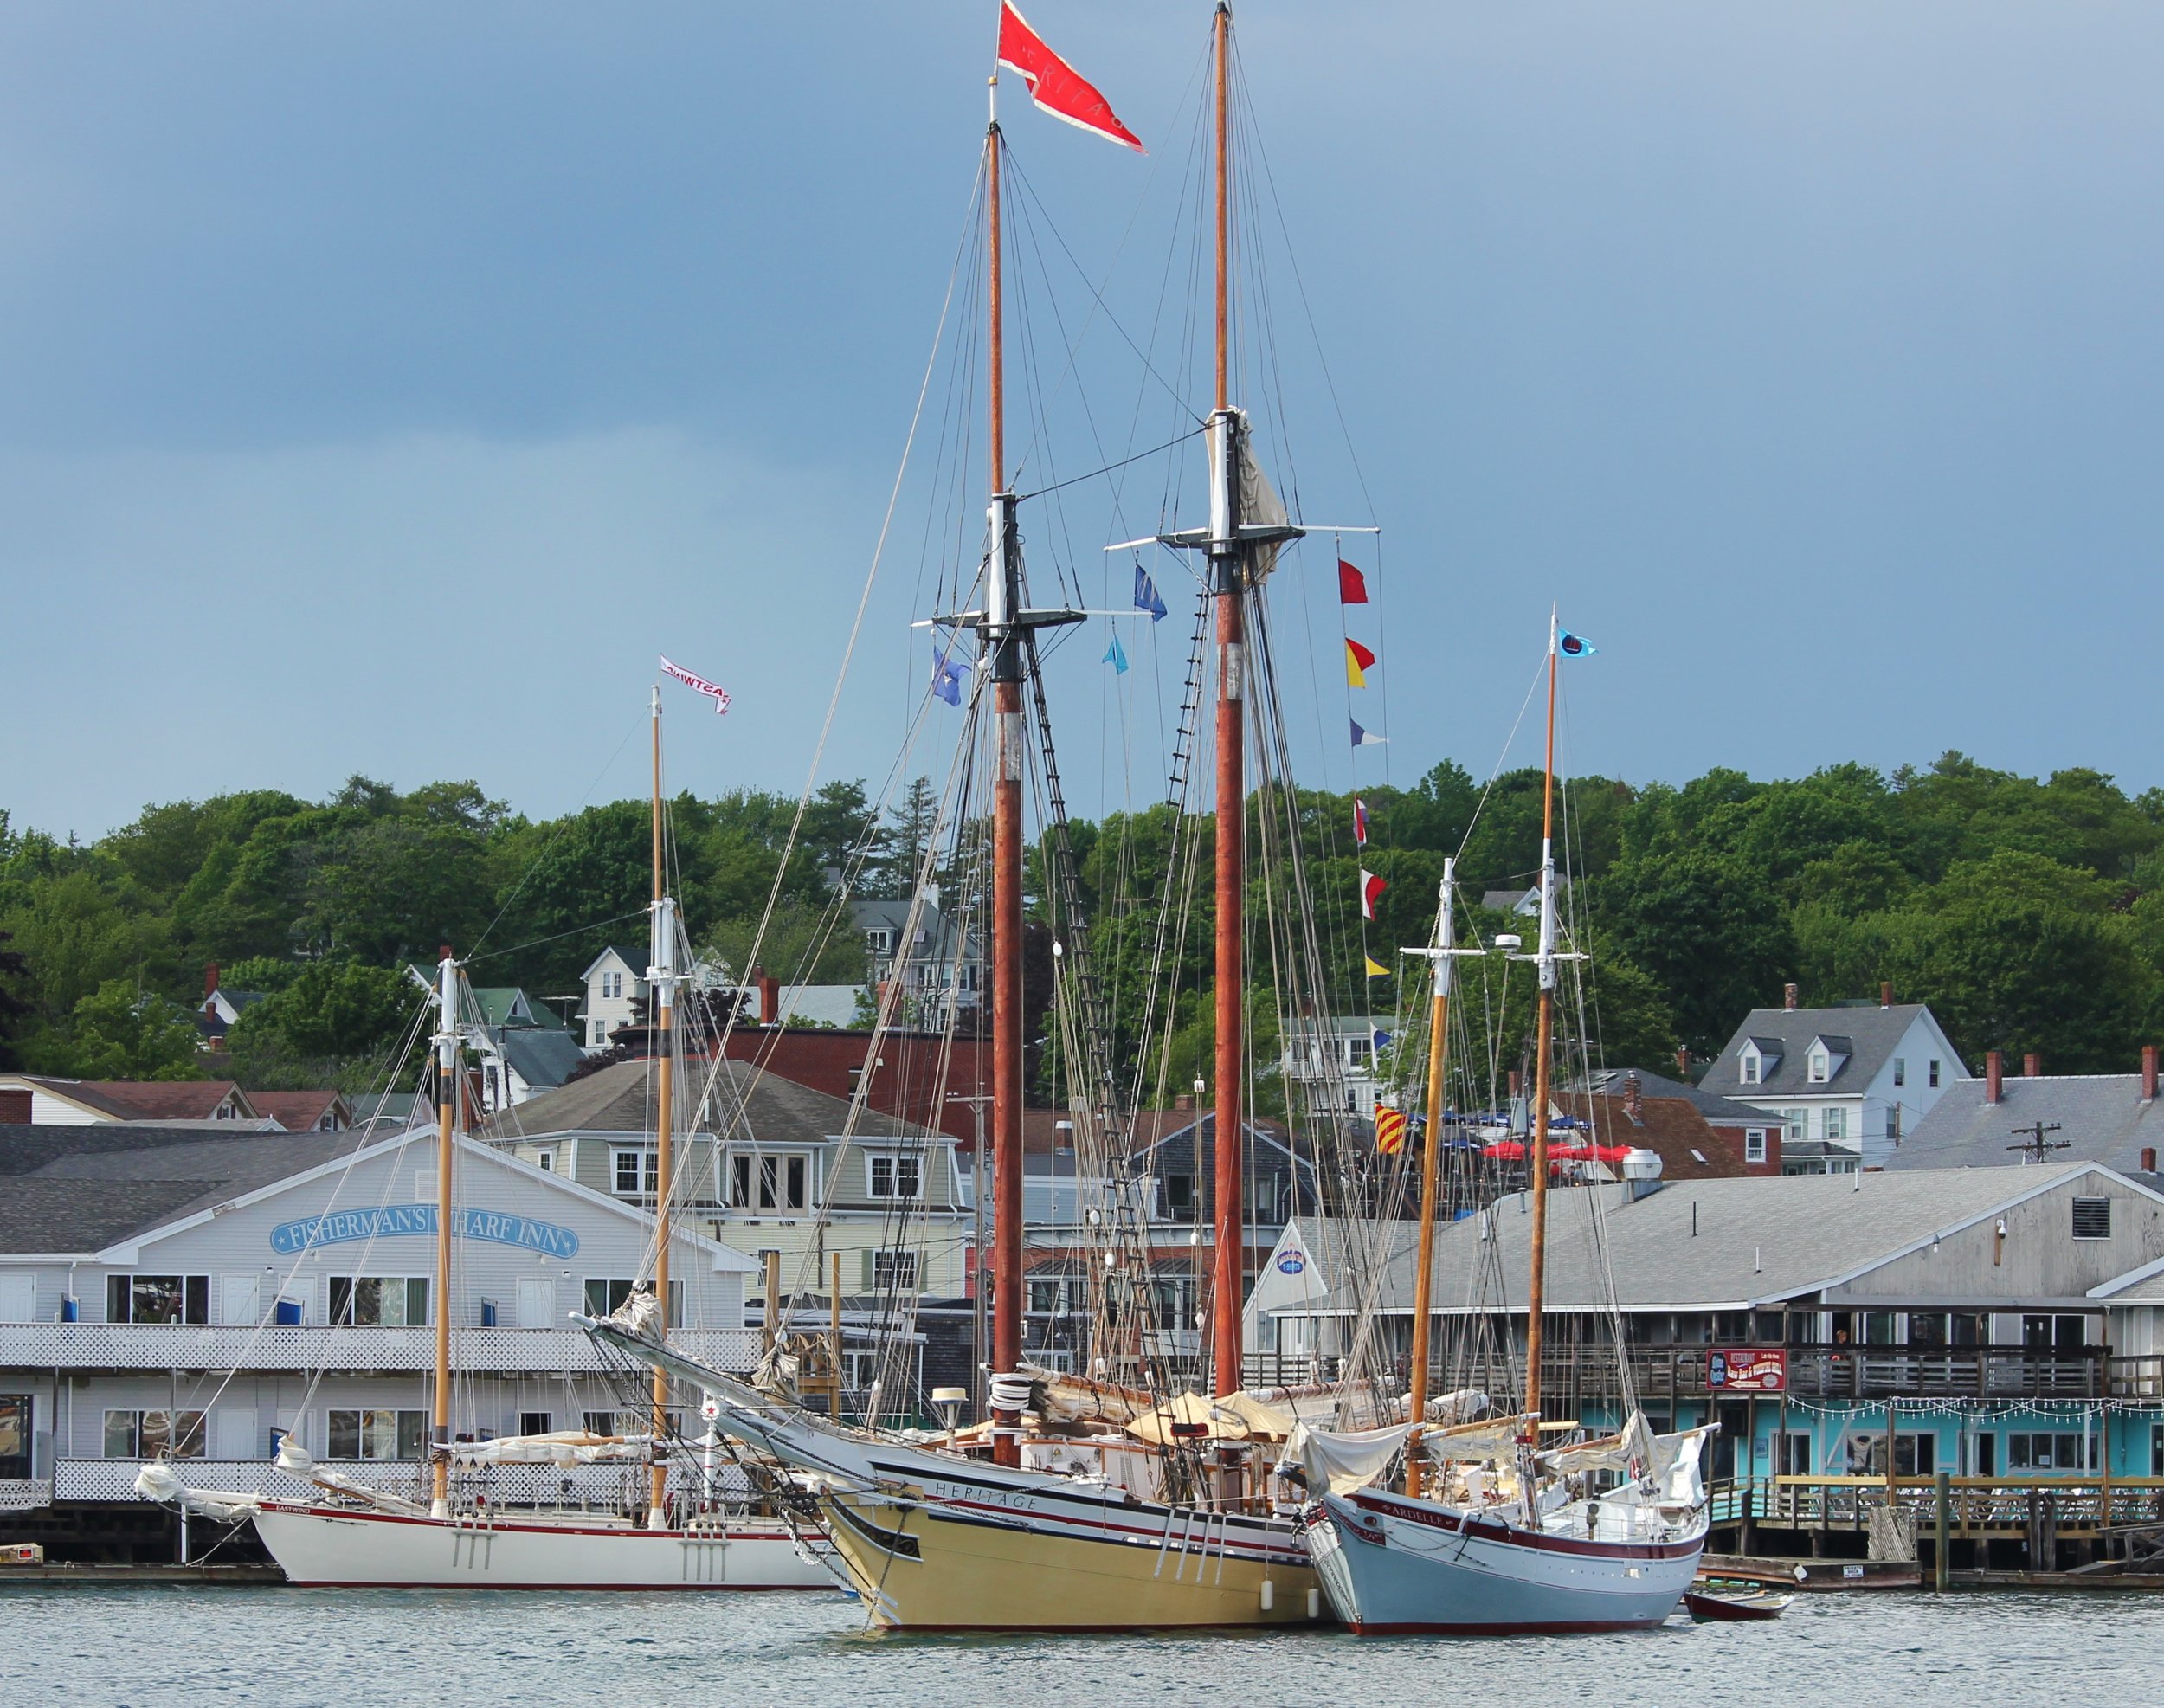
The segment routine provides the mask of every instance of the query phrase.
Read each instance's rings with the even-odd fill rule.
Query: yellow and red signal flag
[[[1403,1149],[1408,1125],[1408,1117],[1406,1112],[1390,1109],[1378,1102],[1375,1106],[1374,1114],[1377,1151],[1385,1154],[1395,1154]]]
[[[1101,93],[1049,48],[1010,3],[1001,4],[997,52],[998,63],[1016,71],[1028,87],[1035,106],[1055,118],[1143,153],[1143,144],[1117,118]]]
[[[1356,567],[1341,558],[1337,564],[1341,603],[1346,604],[1364,604],[1369,602],[1362,572]]]
[[[1348,682],[1353,687],[1363,687],[1367,686],[1365,672],[1376,663],[1376,656],[1372,651],[1357,641],[1348,637],[1345,641]]]
[[[1363,868],[1360,872],[1362,908],[1363,918],[1371,921],[1375,918],[1375,906],[1388,886],[1385,879]]]

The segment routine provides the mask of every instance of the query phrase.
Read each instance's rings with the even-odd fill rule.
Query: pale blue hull
[[[1645,1544],[1596,1544],[1515,1531],[1489,1519],[1466,1521],[1452,1508],[1407,1498],[1366,1493],[1354,1498],[1324,1496],[1302,1531],[1331,1608],[1350,1630],[1370,1634],[1428,1633],[1465,1634],[1610,1630],[1656,1626],[1666,1619],[1695,1577],[1704,1538],[1702,1524],[1692,1539]]]

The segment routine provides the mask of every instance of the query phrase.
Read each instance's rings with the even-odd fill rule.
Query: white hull
[[[1669,1617],[1696,1576],[1706,1531],[1702,1514],[1678,1535],[1658,1540],[1611,1541],[1515,1528],[1491,1516],[1472,1516],[1442,1504],[1369,1490],[1347,1496],[1324,1496],[1302,1532],[1332,1608],[1349,1628],[1358,1634],[1521,1634],[1626,1629],[1656,1626]]]
[[[317,1586],[600,1590],[736,1590],[834,1588],[834,1578],[824,1567],[802,1557],[786,1528],[773,1522],[739,1524],[711,1531],[652,1530],[580,1517],[441,1520],[265,1499],[253,1515],[259,1535],[290,1581]]]

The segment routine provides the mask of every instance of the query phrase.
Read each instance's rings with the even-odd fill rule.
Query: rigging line
[[[1269,159],[1259,130],[1254,130],[1253,141],[1256,156],[1260,164],[1262,184],[1267,190],[1283,236],[1288,261],[1326,386],[1332,403],[1350,461],[1371,520],[1377,515],[1317,325]],[[1244,92],[1246,86],[1244,64],[1235,42],[1234,68]]]
[[[821,725],[815,751],[753,942],[754,952],[762,945],[787,879],[790,860],[814,794],[813,789],[840,706],[842,691],[861,634],[871,596],[903,487],[953,301],[964,245],[959,243],[932,343],[919,386],[902,454],[853,617],[844,654]],[[968,204],[976,206],[983,175],[981,163]],[[737,1017],[733,1013],[723,1036],[725,1045],[735,1028]]]
[[[1489,777],[1482,790],[1456,853],[1456,858],[1462,859],[1504,768],[1527,712],[1541,684],[1546,666],[1544,651],[1528,691]]]
[[[624,749],[647,720],[643,715],[633,720],[613,753],[592,778],[572,813],[559,819],[542,847],[525,865],[514,888],[473,945],[474,951],[480,949],[518,899],[544,859],[575,819],[578,812],[583,809],[622,755]]]
[[[1017,496],[1017,503],[1027,502],[1071,486],[1109,474],[1134,463],[1173,449],[1188,440],[1201,436],[1208,431],[1208,423],[1203,424],[1182,433],[1173,439],[1098,468]]]
[[[1079,342],[1085,338],[1099,312],[1141,363],[1148,377],[1156,381],[1182,409],[1188,408],[1177,389],[1151,363],[1147,353],[1137,345],[1107,303],[1098,285],[1093,284],[1059,230],[1009,146],[1004,156],[1014,179],[1043,215],[1055,242],[1093,300],[1091,313],[1085,320],[1073,350],[1079,354]],[[1107,285],[1117,268],[1162,164],[1157,157],[1152,156],[1150,175],[1136,201],[1103,278]],[[1072,360],[1058,385],[1061,390],[1074,369]],[[1195,74],[1190,73],[1190,89]]]
[[[629,919],[647,917],[647,910],[644,907],[611,918],[590,922],[567,931],[533,939],[482,955],[464,957],[460,964],[470,967],[486,961],[520,953],[526,950],[600,930]]]

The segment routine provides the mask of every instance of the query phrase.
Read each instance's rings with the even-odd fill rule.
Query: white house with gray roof
[[[1838,1173],[1881,1167],[1965,1070],[1952,1044],[1925,1004],[1884,1004],[1807,1009],[1794,1006],[1752,1010],[1700,1082],[1701,1088],[1779,1116],[1783,1123],[1784,1172],[1800,1172],[1807,1159],[1816,1159],[1816,1172]]]

